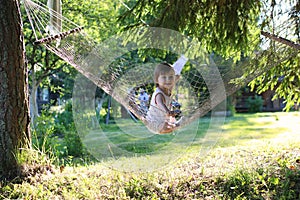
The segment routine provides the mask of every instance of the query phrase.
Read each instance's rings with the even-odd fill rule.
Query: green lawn
[[[149,163],[153,163],[151,158],[162,157],[162,156],[171,157],[175,160],[187,154],[187,152],[198,152],[196,151],[206,152],[213,147],[226,147],[244,144],[250,141],[259,140],[260,141],[277,137],[279,134],[287,132],[292,129],[299,119],[299,113],[269,113],[247,114],[237,114],[233,117],[222,118],[214,117],[205,117],[184,127],[173,134],[163,135],[155,135],[148,131],[146,127],[141,123],[135,123],[129,119],[116,119],[115,123],[107,125],[101,125],[101,130],[92,130],[87,134],[83,140],[85,144],[95,157],[102,161],[110,161],[122,159],[126,158],[147,157]],[[131,167],[126,166],[126,168],[131,169]],[[217,119],[221,121],[216,123]]]
[[[105,133],[101,135],[97,130],[87,135],[86,140],[102,158],[97,164],[84,166],[67,166],[61,171],[55,166],[45,168],[36,165],[28,166],[26,178],[9,183],[1,182],[0,198],[19,199],[300,199],[300,112],[291,112],[289,113],[274,113],[238,114],[233,117],[228,117],[220,127],[215,126],[214,118],[202,118],[199,122],[185,128],[174,135],[149,135],[143,131],[143,126],[139,125],[140,129],[136,129],[135,125],[127,127],[129,121],[120,121],[116,124],[104,127]],[[196,135],[194,129],[197,128]],[[134,130],[138,131],[130,134]]]

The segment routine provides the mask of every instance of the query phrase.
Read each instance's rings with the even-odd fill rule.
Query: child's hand
[[[172,117],[175,117],[181,114],[181,111],[179,110],[172,110],[174,111],[169,111],[168,115]]]

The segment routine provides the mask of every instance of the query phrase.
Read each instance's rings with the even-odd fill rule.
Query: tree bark
[[[20,149],[25,147],[29,147],[30,143],[29,117],[28,100],[28,85],[27,68],[25,62],[25,50],[23,42],[22,23],[20,15],[19,4],[19,0],[0,0],[0,82],[0,178],[13,178],[19,175],[20,169],[16,156]]]

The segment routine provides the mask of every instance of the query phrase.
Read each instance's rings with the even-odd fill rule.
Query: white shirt
[[[163,127],[165,122],[168,122],[170,118],[170,117],[167,112],[156,103],[156,97],[158,94],[162,94],[165,100],[165,104],[168,109],[170,110],[171,106],[171,97],[166,95],[160,88],[156,88],[155,92],[152,95],[149,109],[147,113],[147,117],[146,118],[148,122],[148,128],[153,131],[155,132],[159,132]]]

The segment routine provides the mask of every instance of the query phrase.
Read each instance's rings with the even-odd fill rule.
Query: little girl
[[[169,133],[173,131],[178,125],[176,122],[175,116],[177,115],[178,110],[173,111],[171,110],[172,94],[172,90],[176,83],[179,79],[180,75],[179,75],[182,68],[186,61],[182,64],[178,65],[180,69],[175,68],[171,65],[167,63],[161,63],[156,66],[154,73],[154,81],[156,85],[156,90],[152,95],[149,109],[147,115],[148,129],[156,133],[164,134],[165,133]],[[178,64],[178,60],[174,65]]]

